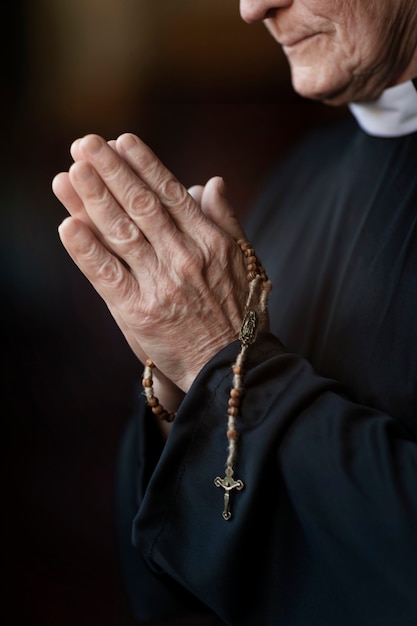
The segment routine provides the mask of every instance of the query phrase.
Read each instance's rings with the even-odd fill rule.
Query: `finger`
[[[195,185],[193,186],[188,188],[188,192],[194,199],[198,204],[201,204],[201,200],[204,188],[204,186],[202,185]]]
[[[69,177],[67,172],[60,172],[52,179],[52,189],[55,195],[73,216],[78,216],[82,214],[84,210],[83,203],[70,182]]]
[[[134,353],[144,363],[147,357],[141,345],[135,330],[129,322],[129,316],[134,316],[135,305],[140,301],[140,289],[139,284],[129,270],[107,249],[100,242],[83,222],[75,218],[69,217],[64,220],[58,229],[59,235],[63,245],[72,259],[106,303],[111,313]]]
[[[69,173],[63,172],[56,175],[52,182],[52,189],[57,198],[65,207],[71,215],[84,223],[104,245],[109,246],[102,234],[88,214],[86,210],[83,202],[75,190],[69,178]]]
[[[79,147],[82,137],[78,138],[80,139],[76,139],[72,142],[70,150],[72,158],[76,161],[82,160],[82,156]],[[112,150],[116,150],[116,140],[114,139],[108,139],[107,144]]]
[[[78,160],[82,160],[82,158],[81,154],[79,150],[79,146],[81,142],[82,138],[76,138],[78,139],[74,140],[70,147],[70,153],[74,161]]]
[[[93,229],[95,228],[93,223],[87,213],[81,199],[75,190],[69,179],[69,176],[67,172],[61,172],[55,176],[52,182],[52,189],[56,197],[65,207],[72,216],[77,218],[82,221],[88,226]]]
[[[145,270],[143,261],[152,262],[155,256],[153,250],[136,224],[120,206],[108,189],[101,178],[90,164],[83,161],[76,161],[69,170],[69,180],[82,202],[86,212],[106,246],[136,271]]]
[[[102,243],[105,243],[104,238],[88,214],[81,199],[70,181],[68,172],[61,172],[52,180],[52,188],[55,195],[67,209],[72,216],[81,220],[93,231],[95,235],[101,239]],[[79,146],[82,138],[73,141],[70,151],[74,161],[80,160],[82,156]],[[115,151],[116,144],[116,140],[110,140],[106,143]]]
[[[163,205],[158,197],[153,191],[131,168],[128,163],[101,138],[95,135],[88,135],[75,143],[72,149],[74,156],[90,163],[117,203],[120,210],[126,213],[130,218],[144,234],[154,247],[161,245],[161,241],[173,236],[176,231],[176,227],[169,213]],[[91,218],[91,213],[86,206]]]
[[[194,232],[197,227],[205,228],[207,224],[198,204],[187,190],[156,156],[150,148],[135,135],[127,133],[118,138],[116,143],[118,152],[126,161],[137,175],[143,180],[159,199],[161,203],[168,211],[178,228],[185,233]]]
[[[74,160],[82,160],[82,156],[79,147],[80,141],[81,143],[81,138],[77,138],[72,144],[70,150],[72,156]],[[112,139],[113,140],[108,140],[107,143],[113,150],[116,150],[116,140]]]
[[[202,190],[201,199],[201,209],[207,216],[212,221],[222,230],[237,241],[242,238],[246,238],[243,230],[238,219],[235,214],[233,209],[226,197],[226,190],[224,180],[220,177],[213,177],[207,183]]]
[[[97,239],[92,231],[81,221],[72,217],[67,217],[58,228],[59,235],[62,243],[70,256],[76,264],[110,308],[117,308],[117,303],[121,301],[132,301],[133,297],[139,294],[139,286],[135,278],[123,264]]]

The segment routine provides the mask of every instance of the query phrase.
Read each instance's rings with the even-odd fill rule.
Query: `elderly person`
[[[410,626],[417,622],[417,93],[413,80],[417,75],[417,8],[415,0],[240,0],[240,13],[247,23],[262,20],[288,56],[294,89],[301,95],[333,105],[349,104],[353,116],[308,137],[272,175],[243,232],[227,201],[220,177],[186,190],[140,139],[128,133],[109,143],[94,135],[79,139],[72,145],[73,165],[54,179],[54,191],[71,214],[59,228],[64,247],[104,300],[144,369],[139,409],[126,434],[120,456],[118,526],[121,556],[133,611],[140,621],[156,620],[200,610],[224,624],[240,626]],[[160,416],[170,424],[159,428]]]

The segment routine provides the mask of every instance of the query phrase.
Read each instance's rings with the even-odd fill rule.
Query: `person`
[[[58,228],[66,250],[106,303],[144,370],[137,413],[124,436],[120,456],[117,521],[120,552],[133,612],[143,622],[171,619],[182,614],[206,613],[219,623],[241,626],[409,626],[417,624],[417,94],[417,9],[414,0],[240,0],[240,14],[247,23],[262,21],[288,57],[293,87],[301,95],[334,106],[348,105],[353,115],[309,134],[274,171],[242,230],[230,206],[221,177],[186,190],[139,138],[129,132],[110,142],[91,134],[72,144],[73,165],[54,179],[53,191],[71,214]],[[170,422],[161,428],[158,413]]]

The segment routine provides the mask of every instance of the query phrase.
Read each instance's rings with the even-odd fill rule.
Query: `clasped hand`
[[[107,142],[97,135],[89,135],[74,142],[70,150],[74,161],[68,172],[59,173],[53,180],[53,191],[71,215],[59,226],[59,235],[66,250],[105,302],[136,356],[142,361],[151,357],[160,372],[183,392],[187,391],[201,368],[221,349],[238,337],[248,288],[244,263],[236,240],[244,235],[224,195],[222,179],[215,177],[205,185],[186,189],[139,138],[131,134],[124,134],[115,141]]]

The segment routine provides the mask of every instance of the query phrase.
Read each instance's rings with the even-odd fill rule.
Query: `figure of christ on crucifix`
[[[222,515],[225,520],[229,520],[231,518],[230,501],[230,492],[234,489],[240,490],[244,487],[244,483],[240,480],[234,480],[233,476],[234,472],[232,467],[228,466],[226,469],[224,478],[216,477],[214,482],[217,487],[223,487],[225,491],[224,496],[224,509]]]

